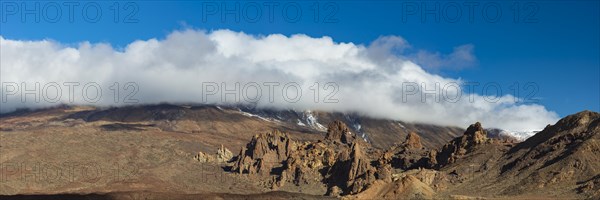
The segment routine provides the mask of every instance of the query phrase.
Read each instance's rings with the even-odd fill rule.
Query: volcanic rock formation
[[[254,174],[259,173],[265,175],[269,174],[275,165],[280,165],[283,161],[287,159],[296,146],[295,142],[290,139],[288,135],[275,130],[275,131],[267,133],[255,135],[247,145],[241,149],[232,168],[233,171],[240,173],[245,173]]]
[[[325,182],[330,195],[342,195],[359,193],[375,180],[376,169],[371,164],[372,160],[364,152],[371,148],[369,144],[361,140],[351,140],[349,130],[345,124],[339,121],[331,123],[324,141],[297,143],[284,134],[278,131],[256,135],[251,140],[235,159],[232,171],[239,173],[257,174],[266,176],[271,174],[277,176],[271,184],[272,188],[282,187],[285,183],[290,182],[296,185]]]
[[[470,125],[465,132],[463,136],[454,139],[450,142],[442,147],[441,151],[436,154],[436,162],[439,168],[449,164],[456,162],[458,159],[474,150],[477,145],[484,143],[488,141],[487,134],[478,121],[477,123]]]
[[[223,146],[222,144],[221,146],[217,151],[215,155],[205,154],[207,153],[202,152],[198,152],[198,154],[193,158],[197,160],[202,163],[213,162],[217,162],[219,163],[224,162],[228,162],[232,159],[233,155],[231,151]]]
[[[325,140],[332,141],[336,141],[340,142],[344,144],[349,144],[353,138],[351,135],[350,129],[343,122],[336,120],[329,124],[328,123],[328,128],[327,133],[325,137]]]
[[[541,188],[550,188],[554,195],[577,193],[587,197],[597,197],[600,193],[600,170],[600,114],[592,112],[583,112],[562,119],[556,125],[550,126],[523,142],[516,145],[515,141],[498,138],[487,138],[487,133],[479,122],[469,126],[463,135],[450,141],[439,150],[429,149],[422,144],[418,133],[410,132],[402,143],[398,143],[385,151],[374,148],[367,142],[355,139],[345,124],[339,121],[335,121],[329,124],[324,140],[299,143],[291,139],[287,135],[277,131],[254,136],[252,139],[234,160],[233,171],[239,173],[257,174],[270,182],[271,188],[284,187],[287,182],[297,186],[325,184],[326,189],[325,195],[364,198],[408,198],[425,199],[442,197],[467,198],[495,195],[503,196],[533,194]],[[475,196],[454,195],[461,192],[461,187],[481,189],[468,192]],[[490,195],[480,192],[480,191],[490,191]]]

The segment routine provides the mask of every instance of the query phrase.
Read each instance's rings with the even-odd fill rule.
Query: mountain
[[[127,184],[117,181],[123,179],[141,184],[145,189],[152,188],[157,192],[169,192],[168,188],[188,188],[184,191],[194,191],[198,193],[248,194],[255,192],[269,190],[233,188],[226,189],[219,185],[227,183],[238,183],[247,188],[256,188],[252,184],[226,174],[215,165],[209,164],[200,165],[196,162],[189,162],[200,152],[206,152],[210,155],[221,147],[229,149],[235,154],[256,134],[277,130],[288,133],[290,138],[300,142],[321,140],[327,132],[318,125],[326,127],[331,121],[338,120],[350,124],[347,131],[374,146],[385,148],[398,142],[410,132],[419,132],[425,135],[423,141],[425,146],[437,147],[462,132],[461,128],[409,123],[389,120],[369,118],[354,114],[330,113],[315,111],[281,111],[233,106],[195,105],[179,105],[162,104],[152,105],[105,108],[81,106],[63,106],[40,110],[29,111],[25,110],[0,116],[0,162],[5,166],[14,164],[29,169],[40,166],[74,165],[78,171],[63,176],[57,181],[48,176],[37,175],[22,181],[20,174],[3,177],[0,187],[1,194],[87,193],[128,190],[137,191]],[[205,177],[212,173],[221,176],[223,182],[216,184],[206,180],[198,181],[195,177]],[[99,173],[86,175],[90,167],[96,168]],[[60,167],[61,171],[74,170],[67,167]],[[68,185],[80,185],[75,188]]]
[[[486,129],[484,124],[474,123],[465,129],[370,118],[350,113],[331,113],[315,111],[271,110],[237,106],[192,105],[176,105],[162,104],[113,108],[75,107],[66,106],[36,111],[22,111],[0,117],[0,162],[4,170],[0,184],[0,194],[22,196],[0,196],[4,199],[50,198],[147,199],[179,198],[320,199],[336,198],[363,199],[403,199],[536,198],[599,198],[600,191],[600,113],[586,111],[568,116],[523,141],[500,129]]]
[[[293,137],[301,137],[305,140],[316,140],[315,134],[324,134],[327,130],[326,125],[336,120],[341,121],[349,125],[350,132],[357,135],[364,140],[379,148],[388,148],[411,132],[417,132],[422,133],[424,140],[424,145],[430,147],[437,147],[443,145],[448,140],[460,134],[464,130],[457,127],[448,127],[365,117],[357,114],[332,113],[328,112],[260,109],[244,106],[225,106],[203,105],[190,106],[180,105],[161,104],[155,105],[122,107],[114,108],[71,107],[61,107],[37,111],[6,115],[0,119],[4,120],[26,116],[39,115],[47,115],[56,117],[50,120],[58,124],[65,120],[81,120],[85,122],[108,122],[101,127],[107,130],[114,130],[139,129],[141,124],[159,129],[166,132],[190,133],[195,134],[211,134],[213,138],[217,134],[224,136],[231,136],[236,141],[235,145],[224,144],[230,148],[241,145],[247,138],[242,136],[248,136],[268,130],[276,129],[292,133]],[[4,127],[8,130],[13,129],[10,123]],[[209,143],[209,146],[217,147],[221,144]]]
[[[599,181],[600,169],[600,113],[584,111],[563,118],[553,125],[549,125],[543,130],[524,141],[519,143],[503,140],[492,139],[469,148],[461,154],[451,154],[459,155],[451,164],[441,167],[440,171],[450,172],[456,178],[458,185],[445,191],[447,193],[476,196],[498,196],[502,197],[511,196],[523,198],[588,198],[597,197],[600,193]]]
[[[522,198],[593,198],[599,195],[600,160],[598,156],[600,131],[600,114],[587,111],[567,117],[522,142],[501,138],[487,137],[490,135],[480,122],[470,125],[462,135],[451,140],[439,148],[429,148],[422,145],[419,133],[409,133],[403,142],[383,151],[359,140],[350,140],[346,125],[338,121],[330,123],[328,133],[324,140],[295,146],[292,139],[265,139],[265,141],[286,141],[286,154],[277,153],[283,144],[263,142],[262,150],[274,145],[272,155],[288,155],[269,160],[267,169],[268,173],[259,173],[266,168],[262,157],[245,158],[241,156],[254,154],[240,153],[237,159],[237,164],[244,160],[246,168],[256,170],[237,171],[241,174],[255,174],[255,181],[276,180],[264,183],[272,188],[282,188],[287,180],[299,187],[310,185],[315,193],[324,193],[330,196],[343,196],[352,198],[383,199],[413,198],[418,199],[445,198],[505,198],[509,197]],[[252,152],[256,152],[255,138],[262,138],[266,136],[255,136],[252,142],[247,145]],[[264,151],[261,155],[269,154],[269,150]],[[287,190],[298,192],[288,186]],[[290,156],[298,154],[303,156]]]
[[[508,188],[506,192],[545,188],[560,191],[568,189],[574,189],[584,193],[599,195],[600,185],[594,184],[598,182],[600,173],[600,113],[584,111],[564,118],[553,125],[549,125],[542,131],[512,148],[501,160],[502,164],[501,175],[523,177],[520,181]]]

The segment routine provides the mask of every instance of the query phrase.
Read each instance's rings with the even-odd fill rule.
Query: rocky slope
[[[542,131],[520,143],[516,143],[504,140],[492,139],[478,142],[474,139],[469,142],[463,143],[464,139],[456,139],[451,142],[456,147],[464,146],[463,151],[459,148],[446,148],[447,144],[443,149],[452,149],[447,157],[451,158],[445,165],[438,153],[439,170],[448,173],[452,184],[444,193],[478,196],[499,197],[511,196],[525,198],[586,198],[597,197],[600,190],[597,184],[600,166],[600,113],[585,111],[564,118],[553,125],[549,125]],[[478,138],[471,133],[477,133],[479,129],[475,126],[467,129],[466,133],[471,138]]]
[[[457,127],[448,127],[371,118],[353,114],[332,113],[315,111],[274,110],[253,108],[241,106],[181,105],[160,104],[156,105],[134,106],[110,108],[72,107],[64,106],[50,109],[34,111],[23,111],[0,116],[0,120],[22,119],[31,116],[56,117],[51,120],[56,123],[67,121],[100,122],[109,122],[100,127],[107,131],[139,130],[155,128],[162,131],[203,135],[206,139],[206,151],[217,148],[223,143],[228,149],[236,149],[246,142],[247,138],[257,133],[276,129],[290,133],[292,138],[303,141],[314,141],[320,139],[326,133],[328,124],[334,121],[340,121],[347,125],[347,132],[354,135],[378,148],[385,149],[402,140],[411,132],[418,132],[422,134],[424,146],[431,148],[439,148],[447,141],[461,134],[464,130]],[[45,125],[24,122],[15,127],[13,123],[6,123],[0,124],[0,129],[7,131]],[[217,142],[227,137],[228,142]]]
[[[55,194],[71,197],[65,194],[85,194],[89,197],[127,199],[133,195],[146,194],[151,199],[161,199],[165,197],[198,198],[269,198],[286,199],[290,198],[403,199],[532,198],[600,198],[600,114],[587,111],[568,116],[522,142],[490,132],[481,123],[474,123],[466,129],[415,124],[336,113],[257,110],[235,107],[157,105],[103,109],[84,107],[63,107],[38,111],[17,113],[0,117],[0,156],[1,170],[0,194]],[[59,166],[76,163],[73,174],[64,174],[49,181],[46,173],[49,166]],[[96,169],[100,173],[89,174],[89,169]],[[14,196],[1,198],[19,198]]]
[[[385,151],[378,149],[349,133],[347,126],[338,120],[328,124],[328,131],[322,141],[299,143],[290,139],[288,135],[277,131],[260,134],[253,137],[232,163],[234,163],[230,171],[240,174],[252,175],[258,181],[262,181],[266,187],[273,189],[279,189],[287,184],[293,184],[297,186],[312,185],[328,196],[341,196],[363,198],[432,198],[438,189],[442,189],[441,185],[450,183],[443,173],[433,170],[454,162],[470,152],[474,146],[488,141],[482,128],[479,123],[472,125],[463,135],[444,146],[436,157],[436,150],[430,150],[422,145],[420,136],[416,133],[410,133],[403,142],[397,144]],[[437,160],[443,160],[438,165]]]
[[[487,138],[488,134],[479,122],[469,126],[463,135],[452,140],[439,149],[429,149],[421,144],[421,137],[416,133],[409,133],[403,142],[397,144],[384,151],[375,148],[350,134],[346,125],[339,121],[331,122],[328,133],[322,141],[308,142],[293,149],[286,159],[275,160],[281,171],[270,166],[274,188],[280,187],[286,180],[298,185],[320,185],[327,188],[325,195],[352,198],[402,198],[462,198],[505,197],[512,196],[524,198],[541,197],[545,198],[568,197],[597,197],[599,192],[600,163],[598,138],[600,134],[600,114],[591,112],[582,112],[565,118],[521,143],[503,138]],[[277,146],[275,142],[265,146]],[[249,163],[261,163],[259,159]],[[273,148],[274,155],[279,151]],[[286,139],[272,141],[291,141]]]
[[[553,190],[563,191],[567,189],[575,190],[592,195],[598,195],[600,188],[597,184],[600,171],[600,113],[585,111],[563,118],[554,125],[549,125],[542,131],[511,149],[501,160],[503,164],[501,170],[501,176],[515,176],[523,178],[503,191],[509,193],[515,191],[520,192],[524,190],[547,188]],[[563,185],[569,185],[566,189]]]

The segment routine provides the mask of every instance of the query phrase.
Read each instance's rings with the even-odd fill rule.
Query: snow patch
[[[501,134],[509,134],[509,135],[514,137],[518,139],[519,141],[523,141],[534,135],[540,131],[506,131]]]
[[[302,121],[298,119],[297,121],[297,125],[302,126],[306,126],[306,124],[302,122]]]
[[[489,128],[491,129],[486,129],[486,132],[488,132],[488,134],[499,136],[507,136],[512,137],[518,140],[519,141],[523,141],[534,135],[540,131],[514,131],[499,129],[493,128]]]
[[[242,115],[250,117],[255,117],[261,119],[265,121],[274,122],[280,122],[279,120],[271,118],[268,118],[258,115],[243,111],[242,110],[238,108],[238,113],[239,111]]]
[[[306,119],[307,124],[314,128],[315,128],[319,130],[325,130],[326,128],[318,122],[317,118],[313,115],[312,111],[308,110],[304,112],[304,115]]]
[[[406,129],[406,127],[400,122],[398,122],[398,124],[401,128]]]
[[[356,117],[351,115],[345,115],[345,117],[347,120],[347,121],[352,123],[351,126],[357,131],[356,135],[361,137],[365,142],[368,142],[368,134],[367,134],[362,130],[362,126],[359,122],[361,121]]]

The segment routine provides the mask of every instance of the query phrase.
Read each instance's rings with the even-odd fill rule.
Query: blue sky
[[[57,15],[47,1],[35,1],[21,2],[3,1],[0,33],[5,39],[20,40],[32,40],[49,39],[68,44],[75,44],[84,41],[109,43],[116,47],[122,47],[133,41],[164,37],[173,31],[188,28],[212,30],[227,29],[258,35],[277,33],[288,35],[301,33],[312,37],[331,36],[335,42],[349,42],[366,45],[381,36],[396,35],[406,39],[413,48],[446,54],[451,53],[454,47],[466,44],[472,44],[477,61],[473,66],[458,69],[451,67],[430,71],[443,76],[484,83],[495,82],[501,84],[504,94],[513,93],[514,83],[519,83],[519,96],[523,97],[532,92],[523,86],[531,81],[540,88],[532,98],[549,110],[556,111],[561,117],[584,109],[600,111],[600,3],[596,1],[539,1],[530,3],[507,1],[477,2],[472,19],[468,15],[468,7],[461,1],[450,3],[443,1],[319,1],[280,2],[274,9],[273,22],[268,19],[268,11],[264,4],[274,2],[252,1],[259,4],[238,1],[215,2],[167,1],[134,2],[130,4],[123,1],[97,1],[102,13],[97,22],[88,22],[81,13],[86,13],[90,20],[97,14],[90,11],[95,4],[88,8],[88,12],[82,12],[83,3],[74,8],[73,22],[69,21],[67,7],[60,2],[61,8],[58,22],[50,22]],[[241,10],[247,10],[247,15],[238,13],[240,19],[237,23],[234,15],[226,15],[226,20],[222,20],[223,5],[233,8],[238,2]],[[32,9],[38,2],[41,10],[47,6],[48,14],[41,11],[34,15],[26,15],[24,20],[20,17],[24,6]],[[434,7],[437,2],[441,6],[437,15],[441,18],[437,23],[432,14],[421,15],[424,11],[423,6]],[[251,21],[256,14],[254,5],[261,5],[261,19]],[[292,21],[295,16],[294,9],[297,4],[302,12],[298,21]],[[495,7],[502,11],[499,19],[494,21]],[[282,14],[284,5],[289,7],[288,14]],[[115,22],[115,8],[119,8],[119,15]],[[445,17],[458,16],[455,22]],[[410,8],[416,8],[416,14],[409,13]],[[488,9],[487,15],[482,14],[486,5]],[[456,12],[456,4],[461,11],[460,16]],[[316,7],[320,13],[315,20]],[[19,10],[13,13],[14,4]],[[36,15],[41,18],[38,23],[35,19]],[[216,5],[215,13],[209,12]],[[130,13],[132,18],[125,19]],[[519,14],[515,20],[516,10]],[[482,93],[481,89],[474,92]]]

